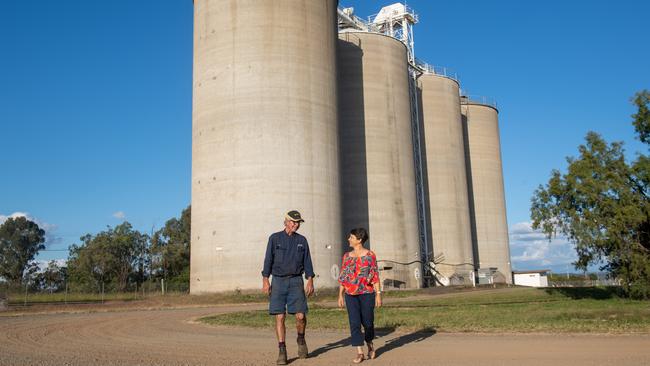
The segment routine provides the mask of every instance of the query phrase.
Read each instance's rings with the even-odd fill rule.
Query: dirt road
[[[216,328],[192,322],[194,318],[217,313],[259,308],[259,305],[239,305],[206,308],[67,314],[52,314],[0,317],[0,365],[189,365],[275,365],[276,343],[271,329],[263,330]],[[548,366],[617,365],[650,365],[650,335],[507,335],[408,333],[393,332],[388,334],[380,334],[377,340],[378,359],[363,362],[367,365],[541,365]],[[353,356],[353,351],[349,345],[346,332],[308,331],[311,358],[304,360],[295,359],[296,352],[293,331],[289,331],[288,349],[292,365],[348,365]]]

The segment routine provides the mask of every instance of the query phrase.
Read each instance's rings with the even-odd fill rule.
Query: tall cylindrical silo
[[[337,0],[246,0],[195,0],[194,5],[194,60],[193,83],[191,293],[261,288],[261,273],[268,236],[282,229],[285,212],[296,208],[306,220],[299,232],[308,238],[318,286],[335,286],[341,254],[340,244],[340,191],[339,180],[336,75]]]
[[[508,230],[506,216],[506,209],[498,121],[498,110],[493,106],[486,103],[476,102],[467,98],[461,98],[462,108],[468,165],[471,204],[474,227],[474,237],[476,249],[475,260],[480,271],[490,273],[494,272],[493,277],[494,282],[512,283]]]
[[[395,39],[381,34],[362,32],[344,32],[339,35],[338,63],[339,71],[339,107],[342,213],[344,230],[361,226],[369,229],[370,237],[369,246],[377,254],[378,259],[406,263],[419,259],[418,231],[409,89],[406,46]],[[385,262],[380,266],[393,267],[382,272],[384,286],[415,288],[420,287],[419,264],[406,265]]]
[[[422,146],[423,167],[428,189],[426,194],[429,223],[429,236],[434,255],[442,259],[436,266],[436,270],[451,284],[467,284],[472,282],[474,266],[470,219],[470,213],[465,164],[465,156],[460,104],[459,83],[455,79],[433,73],[424,73],[418,80],[420,95],[420,117],[423,137]]]

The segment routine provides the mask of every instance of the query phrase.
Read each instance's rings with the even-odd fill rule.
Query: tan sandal
[[[358,364],[364,361],[364,354],[360,353],[358,353],[356,358],[352,361],[354,364]]]
[[[367,343],[368,351],[368,359],[375,359],[376,355],[376,352],[374,348],[373,343]]]

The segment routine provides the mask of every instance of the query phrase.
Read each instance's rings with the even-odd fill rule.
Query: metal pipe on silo
[[[342,213],[344,231],[361,226],[369,229],[370,237],[369,247],[377,254],[378,259],[406,263],[420,259],[412,139],[407,54],[406,45],[395,39],[381,34],[364,32],[343,32],[339,34],[338,53],[339,83],[339,113]],[[411,288],[420,287],[420,263],[408,265],[392,264],[392,269],[382,272],[384,286]]]
[[[471,284],[474,268],[469,203],[465,165],[465,155],[460,105],[459,82],[453,78],[431,72],[426,72],[418,78],[420,95],[419,102],[423,141],[422,151],[427,190],[426,199],[429,222],[429,232],[432,244],[434,257],[442,258],[441,262],[436,264],[436,270],[444,277],[440,279],[447,284]]]
[[[499,135],[498,112],[496,105],[488,103],[484,100],[479,101],[463,97],[461,101],[461,109],[464,127],[468,177],[475,243],[475,260],[480,272],[491,277],[493,282],[512,283],[510,256],[502,166]]]
[[[283,229],[284,214],[291,209],[298,209],[306,221],[299,230],[309,241],[318,286],[336,286],[341,253],[341,241],[336,80],[336,48],[337,0],[278,0],[220,1],[196,0],[194,4],[194,47],[192,157],[192,221],[190,290],[192,294],[237,289],[255,289],[261,286],[261,271],[268,235]]]

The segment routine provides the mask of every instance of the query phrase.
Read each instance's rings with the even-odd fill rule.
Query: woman
[[[338,304],[341,308],[345,305],[347,309],[353,347],[357,347],[357,355],[352,363],[358,364],[364,360],[363,344],[364,338],[368,349],[368,358],[375,359],[375,350],[372,342],[374,338],[374,308],[382,305],[381,297],[380,284],[375,253],[362,247],[369,237],[368,232],[363,228],[351,229],[348,239],[349,246],[353,249],[344,255],[339,278],[340,283]],[[365,336],[361,331],[361,325],[363,325]]]

